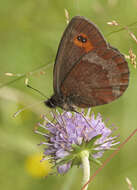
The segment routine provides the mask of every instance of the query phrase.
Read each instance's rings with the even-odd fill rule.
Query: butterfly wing
[[[75,64],[63,82],[61,88],[61,93],[62,93],[64,97],[70,97],[70,102],[75,105],[79,107],[88,107],[106,104],[116,99],[123,94],[123,93],[126,89],[128,85],[129,79],[129,72],[128,65],[123,55],[117,50],[110,46],[104,49],[100,48],[99,48],[90,52],[84,56],[83,57],[77,64]]]
[[[53,82],[54,90],[55,94],[60,94],[60,91],[61,85],[72,68],[84,55],[91,51],[95,48],[99,47],[102,48],[107,47],[107,45],[102,35],[99,31],[96,26],[87,19],[78,15],[71,20],[66,29],[61,39],[56,58],[54,68],[54,73]],[[83,43],[77,39],[82,36],[82,37],[87,40],[86,43]]]

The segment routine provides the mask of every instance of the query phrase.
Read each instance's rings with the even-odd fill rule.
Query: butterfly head
[[[47,107],[52,108],[56,108],[57,104],[56,100],[53,95],[52,97],[45,101],[44,103],[45,103]]]
[[[71,102],[69,97],[65,97],[65,98],[60,95],[54,94],[53,97],[52,95],[50,99],[49,97],[49,99],[45,101],[46,106],[50,108],[54,108],[59,107],[67,111],[75,111],[75,106],[73,106]]]

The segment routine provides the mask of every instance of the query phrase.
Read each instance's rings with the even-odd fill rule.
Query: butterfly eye
[[[86,43],[87,42],[87,38],[86,38],[81,35],[80,34],[77,38],[77,40],[83,43]]]

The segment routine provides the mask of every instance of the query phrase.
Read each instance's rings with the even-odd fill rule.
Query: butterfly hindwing
[[[123,93],[126,89],[128,85],[129,77],[129,72],[127,63],[125,60],[124,56],[118,51],[111,47],[107,47],[109,48],[99,49],[99,48],[86,54],[72,69],[62,84],[61,88],[61,92],[64,96],[69,97],[72,104],[76,105],[79,107],[88,107],[106,104],[116,99],[123,94]]]

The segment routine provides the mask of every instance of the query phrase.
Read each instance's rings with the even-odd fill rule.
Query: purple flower
[[[109,149],[120,142],[116,142],[116,136],[112,137],[111,138],[112,130],[108,129],[105,124],[102,120],[102,118],[99,113],[95,119],[94,113],[91,114],[89,108],[88,112],[85,117],[83,112],[78,113],[64,112],[61,114],[57,111],[54,115],[52,112],[53,122],[49,121],[44,115],[44,123],[39,125],[47,131],[43,133],[36,131],[36,132],[41,134],[45,136],[46,142],[40,143],[46,145],[45,152],[44,150],[44,155],[49,157],[50,156],[54,162],[57,169],[58,173],[63,174],[67,172],[69,168],[75,165],[79,166],[81,163],[80,152],[84,150],[88,150],[90,158],[90,160],[97,162],[100,162],[96,159],[102,157],[104,151]]]

